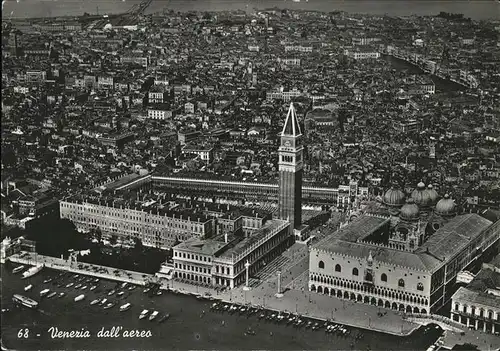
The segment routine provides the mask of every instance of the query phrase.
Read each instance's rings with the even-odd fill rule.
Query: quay
[[[66,271],[77,274],[130,283],[143,286],[151,282],[160,283],[161,289],[192,296],[205,296],[209,294],[216,301],[228,304],[236,304],[260,308],[271,311],[299,314],[303,317],[320,321],[328,321],[350,327],[370,330],[386,334],[405,337],[409,335],[420,327],[432,323],[437,325],[446,330],[440,342],[441,348],[450,349],[459,344],[471,343],[478,346],[480,350],[490,350],[500,346],[500,338],[492,334],[486,334],[479,331],[469,330],[458,324],[450,323],[446,317],[429,315],[424,318],[386,309],[315,293],[306,290],[288,289],[281,297],[276,297],[276,281],[269,280],[247,291],[241,287],[221,292],[212,288],[188,284],[174,280],[160,280],[154,275],[131,271],[127,271],[91,264],[66,260],[37,254],[26,252],[22,252],[9,257],[9,261],[26,265],[43,264],[48,268]],[[107,273],[94,272],[91,268],[101,268],[107,270]]]

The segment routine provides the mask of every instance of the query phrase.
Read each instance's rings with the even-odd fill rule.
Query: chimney
[[[227,233],[224,235],[225,239],[225,243],[228,243],[228,234]]]

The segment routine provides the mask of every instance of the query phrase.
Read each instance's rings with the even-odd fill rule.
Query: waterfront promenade
[[[212,288],[197,286],[173,280],[160,280],[162,289],[171,289],[185,294],[200,295],[210,294],[214,298],[228,303],[249,304],[263,307],[270,310],[287,311],[320,320],[329,320],[349,326],[376,331],[383,333],[400,336],[407,336],[420,327],[420,324],[407,319],[403,313],[329,296],[319,294],[298,288],[285,290],[282,297],[276,297],[276,277],[272,277],[256,287],[246,292],[242,287],[220,292]],[[63,259],[37,255],[30,253],[25,253],[23,259],[16,255],[10,257],[10,261],[25,264],[43,264],[47,267],[100,278],[132,283],[139,285],[145,285],[149,281],[159,281],[155,276],[136,272],[117,270],[113,268],[78,262],[70,262]],[[470,343],[478,345],[481,350],[490,350],[500,346],[500,338],[494,335],[468,330],[464,327],[462,333],[447,331],[443,339],[444,345],[451,348],[456,344]],[[305,261],[302,257],[297,263],[290,266],[291,270],[302,270]],[[107,273],[94,272],[93,268],[107,269]],[[302,255],[297,247],[297,251],[290,254],[298,258]],[[381,311],[383,316],[378,315]]]

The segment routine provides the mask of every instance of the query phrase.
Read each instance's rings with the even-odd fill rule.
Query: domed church
[[[451,299],[457,273],[464,269],[495,245],[500,239],[500,221],[493,223],[488,219],[474,213],[458,215],[454,200],[447,194],[441,197],[432,185],[426,185],[421,182],[409,193],[395,187],[388,189],[378,202],[370,204],[359,217],[335,230],[311,247],[309,258],[309,290],[335,297],[402,311],[409,313],[434,313]]]

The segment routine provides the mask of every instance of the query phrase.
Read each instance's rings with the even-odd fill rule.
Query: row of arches
[[[390,309],[402,311],[408,313],[416,313],[427,314],[427,310],[424,308],[420,308],[416,306],[402,304],[380,298],[373,297],[367,296],[369,295],[356,294],[353,292],[344,291],[340,289],[336,290],[332,288],[317,286],[317,288],[314,284],[310,286],[310,291],[320,293],[327,295],[350,300],[378,306]]]
[[[428,305],[428,300],[424,298],[408,294],[409,293],[400,292],[386,288],[379,288],[371,286],[356,282],[348,282],[343,280],[339,280],[332,278],[321,277],[312,275],[310,279],[314,282],[319,283],[337,286],[343,288],[360,291],[385,297],[395,299],[402,300],[406,302]]]
[[[379,279],[383,282],[387,282],[388,278],[386,273],[382,273]],[[398,287],[400,287],[404,288],[405,286],[405,280],[401,278],[398,281]],[[339,272],[340,273],[342,272],[342,268],[339,263],[334,266],[335,272]],[[352,270],[352,275],[355,276],[359,276],[359,269],[355,267]],[[417,285],[417,290],[422,291],[424,290],[424,286],[420,281]],[[324,269],[325,265],[324,261],[319,261],[318,266],[320,269]],[[366,280],[373,281],[373,277],[372,277],[371,273],[367,273],[366,277],[365,278]]]

